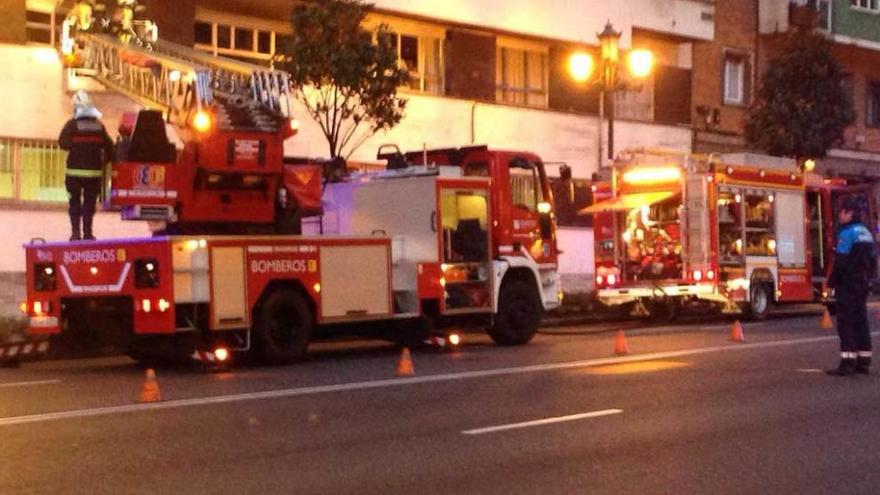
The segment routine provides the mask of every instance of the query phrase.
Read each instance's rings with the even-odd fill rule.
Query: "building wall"
[[[871,12],[852,8],[851,0],[834,0],[833,9],[833,29],[835,35],[842,35],[847,37],[871,42],[880,43],[880,16],[877,11]]]
[[[711,18],[716,2],[708,0],[557,0],[550,2],[539,0],[481,0],[477,2],[470,0],[378,0],[374,2],[378,8],[447,21],[492,28],[536,36],[578,42],[586,40],[594,44],[594,33],[600,31],[607,20],[611,19],[617,29],[624,31],[623,46],[629,47],[633,27],[691,38],[708,40],[713,37],[714,25]]]
[[[161,39],[170,41],[188,46],[192,46],[194,42],[194,32],[193,27],[195,15],[196,0],[174,0],[174,9],[166,8],[169,2],[165,0],[142,0],[149,18],[158,24],[160,30],[159,34]],[[216,4],[221,2],[211,2]]]
[[[25,43],[26,0],[0,0],[0,12],[3,12],[0,16],[0,43]]]
[[[597,118],[593,116],[551,111],[408,93],[403,95],[408,99],[406,114],[401,123],[390,131],[380,133],[367,140],[351,158],[357,161],[374,161],[379,145],[394,143],[407,150],[443,147],[455,147],[473,144],[486,144],[492,147],[534,151],[546,161],[569,163],[576,177],[590,177],[597,169]],[[685,151],[690,149],[690,128],[681,126],[657,125],[643,122],[618,120],[615,124],[616,150],[632,147],[657,147]],[[302,108],[297,105],[295,112],[303,117],[300,133],[286,143],[286,154],[302,156],[327,156],[326,141],[317,125],[310,119]],[[607,138],[603,132],[603,146],[607,145]]]
[[[754,69],[757,51],[758,0],[727,0],[717,3],[715,15],[716,21],[715,38],[711,41],[694,43],[693,54],[694,63],[693,76],[692,116],[695,128],[706,129],[724,134],[741,135],[756,79]],[[724,70],[724,55],[727,50],[747,55],[745,101],[742,105],[725,104],[723,96]],[[717,111],[718,119],[717,123],[706,123],[713,115],[698,111],[704,109],[712,112]]]
[[[866,92],[870,82],[880,82],[880,51],[876,51],[843,44],[834,44],[833,49],[835,57],[841,64],[845,72],[851,75],[853,103],[856,114],[855,124],[847,130],[845,141],[841,147],[845,149],[875,152],[880,152],[880,128],[866,127],[866,107],[867,101]]]

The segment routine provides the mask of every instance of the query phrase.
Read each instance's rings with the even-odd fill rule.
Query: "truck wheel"
[[[525,281],[517,280],[510,280],[502,284],[499,296],[498,310],[493,325],[488,332],[490,337],[497,343],[501,345],[521,345],[530,341],[536,333],[541,317],[542,307],[534,287]]]
[[[745,308],[745,312],[747,317],[752,320],[761,320],[765,319],[769,311],[771,300],[770,292],[767,284],[761,283],[753,284],[750,290],[750,299]]]
[[[259,309],[254,328],[253,334],[255,350],[259,359],[265,364],[272,365],[288,364],[301,361],[305,355],[312,329],[312,316],[308,306],[300,294],[293,290],[279,290],[269,295]]]

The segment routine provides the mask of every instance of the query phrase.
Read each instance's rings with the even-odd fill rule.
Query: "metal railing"
[[[60,149],[54,140],[26,139],[0,137],[0,202],[15,201],[62,203],[68,201],[64,183],[67,152]]]

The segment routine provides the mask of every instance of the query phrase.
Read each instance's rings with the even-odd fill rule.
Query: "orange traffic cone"
[[[624,330],[619,330],[616,336],[614,352],[615,355],[625,355],[629,354],[628,344],[626,340]]]
[[[741,323],[737,319],[733,325],[729,341],[736,342],[745,342],[743,330]]]
[[[826,331],[833,329],[833,324],[831,316],[829,311],[826,306],[824,310],[823,315],[821,321],[821,328]]]
[[[154,369],[151,368],[146,370],[145,378],[140,397],[139,402],[146,403],[158,402],[162,400]]]
[[[414,369],[410,351],[407,347],[404,347],[401,353],[401,355],[397,363],[395,371],[396,375],[401,377],[412,376],[414,375]]]

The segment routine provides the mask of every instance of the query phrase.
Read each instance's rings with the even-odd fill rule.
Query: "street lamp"
[[[614,30],[609,20],[602,32],[596,35],[600,44],[600,64],[598,77],[593,79],[595,64],[592,57],[587,52],[576,52],[569,59],[568,67],[571,77],[577,82],[585,83],[591,81],[599,87],[599,111],[598,158],[600,168],[603,160],[602,148],[601,127],[606,114],[606,95],[609,99],[607,112],[608,120],[608,160],[614,160],[614,121],[615,95],[618,90],[626,89],[626,83],[619,76],[620,49],[619,45],[621,33]],[[632,50],[628,53],[626,66],[628,75],[635,79],[642,79],[648,77],[652,71],[654,62],[652,52],[645,50]]]

